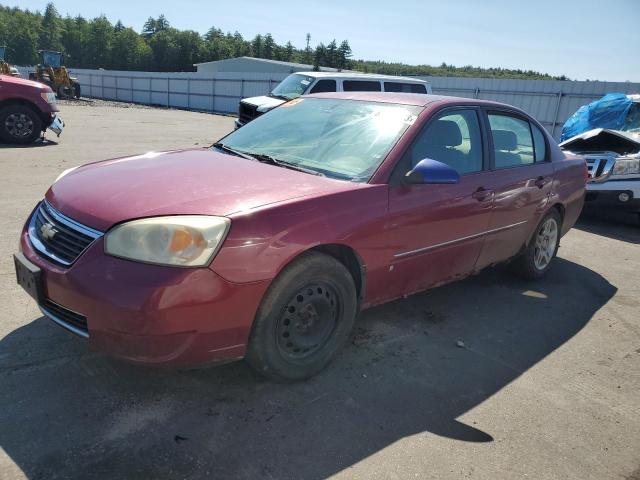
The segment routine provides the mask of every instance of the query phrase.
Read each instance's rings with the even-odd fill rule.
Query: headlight
[[[114,256],[147,263],[175,266],[190,267],[205,266],[209,263],[222,244],[230,225],[230,220],[222,217],[204,216],[178,216],[156,217],[132,221],[117,226],[107,233],[105,237],[105,253]]]
[[[79,167],[72,167],[70,168],[65,170],[61,173],[58,176],[53,183],[55,183],[62,178],[72,171],[78,168]]]
[[[45,101],[50,104],[52,104],[56,102],[56,98],[54,93],[52,92],[41,92],[41,94],[40,94],[44,101]]]
[[[640,174],[640,158],[617,158],[615,162],[614,166],[612,170],[611,175],[619,175]]]

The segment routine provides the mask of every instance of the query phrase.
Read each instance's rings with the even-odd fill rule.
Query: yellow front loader
[[[67,68],[63,65],[64,55],[60,52],[41,50],[40,52],[41,60],[34,73],[30,73],[29,78],[36,81],[46,84],[55,92],[58,98],[80,98],[81,94],[80,85],[76,78],[70,76]]]
[[[6,46],[0,46],[0,75],[12,75],[13,73],[11,69],[11,67],[8,62],[5,61]]]

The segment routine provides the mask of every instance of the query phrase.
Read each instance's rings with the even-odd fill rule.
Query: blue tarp
[[[579,108],[565,123],[562,129],[561,142],[587,131],[597,128],[603,128],[615,130],[621,130],[625,123],[626,117],[633,103],[631,99],[624,94],[620,93],[612,93],[606,95],[600,99]]]

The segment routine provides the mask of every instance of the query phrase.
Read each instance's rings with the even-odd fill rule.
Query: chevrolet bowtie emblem
[[[57,230],[55,230],[54,226],[49,223],[44,223],[40,228],[40,232],[42,236],[45,240],[51,240],[58,233]]]

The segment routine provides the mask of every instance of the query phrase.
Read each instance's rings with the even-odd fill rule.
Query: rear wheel
[[[356,316],[357,305],[355,284],[348,270],[333,257],[321,253],[312,252],[304,254],[283,270],[270,287],[263,300],[256,316],[250,340],[247,356],[248,363],[265,376],[280,381],[302,380],[319,372],[330,362],[349,336]]]
[[[558,250],[560,237],[561,217],[557,210],[553,209],[541,220],[533,234],[533,236],[524,250],[512,263],[512,268],[516,274],[528,279],[536,279],[542,277],[550,267],[551,262],[556,255]]]
[[[69,97],[69,89],[63,85],[59,85],[57,89],[57,98],[60,99],[65,99]]]
[[[32,143],[39,137],[42,130],[42,122],[37,112],[28,107],[21,105],[9,105],[0,110],[0,138],[7,143],[22,144],[28,144]]]

